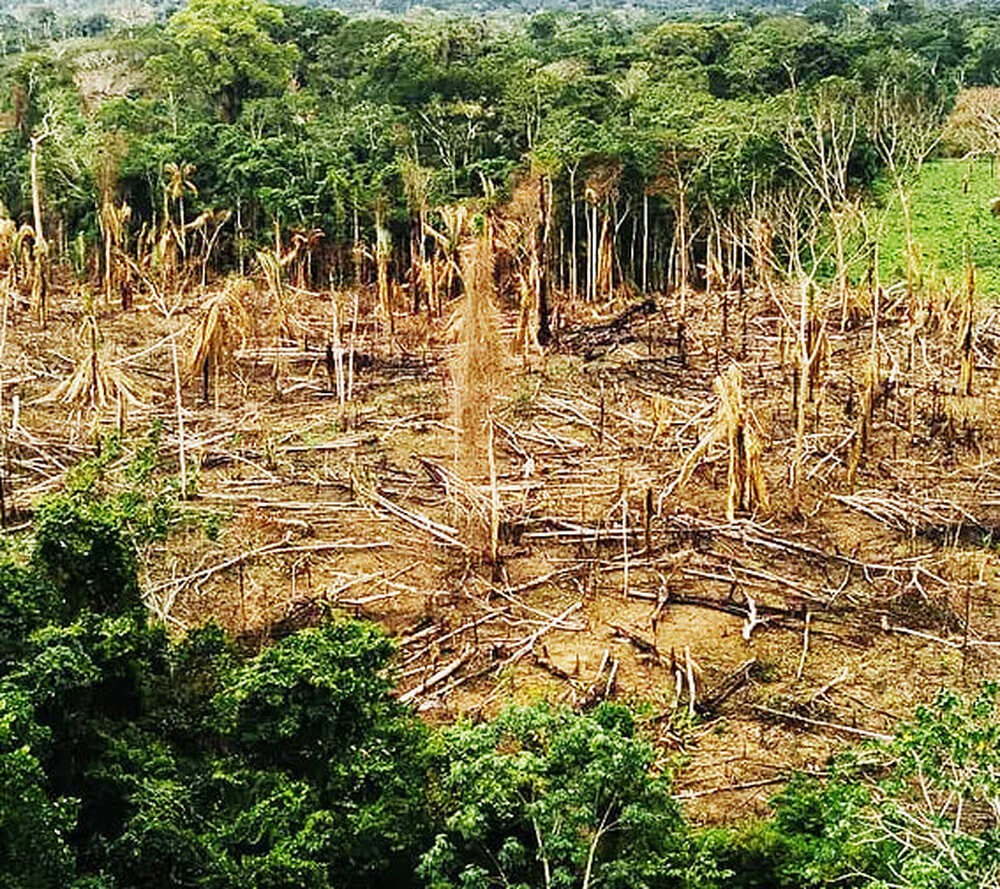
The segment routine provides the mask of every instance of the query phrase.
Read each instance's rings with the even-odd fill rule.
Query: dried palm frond
[[[452,320],[450,328],[457,335],[458,351],[453,366],[455,397],[456,425],[461,431],[463,448],[468,452],[475,450],[475,444],[485,441],[485,424],[491,408],[497,380],[501,367],[499,323],[494,300],[493,256],[488,240],[481,238],[466,248],[462,266],[465,294],[462,307]]]
[[[80,408],[89,407],[98,411],[110,405],[119,403],[142,407],[152,395],[148,389],[132,378],[124,368],[105,360],[100,351],[96,319],[90,314],[83,323],[80,339],[89,340],[87,352],[77,363],[71,375],[45,395],[38,399],[39,403],[64,403]]]
[[[312,261],[313,253],[325,236],[325,232],[319,228],[314,228],[309,230],[297,229],[292,232],[291,236],[293,256],[297,261],[296,281],[299,288],[304,289],[311,280],[312,274]]]
[[[294,230],[292,236],[293,242],[297,242],[302,244],[302,249],[306,251],[314,251],[325,236],[325,232],[319,228],[313,228],[308,230]]]
[[[119,260],[124,240],[125,228],[132,216],[132,208],[123,200],[120,205],[106,200],[100,208],[99,221],[104,240],[104,277],[105,297],[110,304],[116,286],[120,284],[125,265]],[[127,308],[127,298],[123,298],[123,308]]]
[[[169,162],[164,165],[164,189],[166,194],[171,200],[178,201],[183,199],[184,194],[188,192],[196,196],[198,192],[197,187],[191,179],[198,168],[193,164],[184,162],[178,163]]]
[[[188,355],[186,372],[189,379],[199,372],[203,373],[206,382],[205,395],[207,400],[207,378],[210,367],[220,367],[227,353],[236,348],[243,348],[254,331],[254,321],[245,304],[252,285],[244,279],[230,278],[221,291],[211,296],[203,303],[200,317],[196,322],[190,350]]]
[[[13,257],[23,268],[30,269],[32,258],[33,246],[36,238],[34,228],[30,225],[26,223],[21,225],[16,234],[13,241],[12,250]]]
[[[110,201],[106,201],[101,207],[99,217],[99,222],[102,229],[114,242],[120,242],[126,224],[130,221],[132,214],[132,209],[128,203],[123,200],[120,205]]]
[[[273,316],[277,334],[291,340],[297,336],[299,326],[291,317],[288,311],[283,280],[283,266],[285,262],[285,257],[281,257],[273,250],[257,250],[256,257],[267,284],[268,290],[274,300],[274,309]]]
[[[670,490],[675,490],[688,482],[698,463],[715,442],[725,442],[728,450],[728,474],[727,519],[732,522],[737,510],[768,509],[769,497],[761,463],[766,437],[756,417],[745,403],[742,371],[736,364],[716,378],[714,387],[719,400],[719,405],[712,426],[686,458],[677,479]]]
[[[0,216],[0,267],[6,268],[11,265],[14,255],[15,242],[17,234],[17,228],[16,223],[11,219]]]
[[[441,299],[450,299],[453,295],[454,283],[461,273],[458,261],[458,249],[470,231],[473,215],[473,209],[464,203],[437,207],[436,212],[440,217],[442,225],[440,231],[428,222],[425,225],[426,232],[433,238],[442,256],[440,272],[435,272],[435,282],[441,285]]]

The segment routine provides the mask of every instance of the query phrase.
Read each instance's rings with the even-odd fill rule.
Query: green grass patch
[[[934,269],[955,283],[961,281],[968,251],[977,270],[977,292],[982,296],[1000,299],[1000,222],[989,210],[990,201],[1000,196],[1000,183],[989,159],[974,160],[938,159],[924,165],[911,197],[913,233],[921,255],[921,272],[925,277]],[[897,198],[893,195],[880,242],[880,277],[887,282],[905,279],[905,232],[902,212]],[[882,194],[889,201],[891,192],[886,188]],[[967,177],[968,188],[962,188]]]

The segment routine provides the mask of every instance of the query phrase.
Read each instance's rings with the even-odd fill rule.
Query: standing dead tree
[[[603,297],[611,298],[613,289],[614,253],[614,241],[615,233],[610,208],[617,199],[619,182],[622,174],[622,167],[619,161],[596,164],[590,171],[585,182],[585,197],[590,209],[585,214],[588,226],[587,273],[587,293],[590,300],[595,301]]]
[[[386,202],[380,198],[375,205],[374,225],[375,229],[375,259],[377,279],[377,307],[378,313],[382,320],[387,326],[390,334],[394,333],[394,307],[392,303],[388,270],[390,258],[392,253],[392,243],[391,232],[385,223],[386,207]]]
[[[457,339],[457,349],[452,365],[456,435],[455,465],[457,471],[460,460],[471,474],[479,475],[484,467],[490,477],[491,505],[487,530],[491,563],[496,565],[499,504],[496,475],[492,408],[502,367],[499,322],[495,301],[494,262],[492,222],[487,216],[484,232],[463,248],[462,273],[465,294],[461,306],[452,323]]]
[[[44,233],[42,209],[41,179],[39,168],[39,157],[42,144],[55,135],[54,113],[50,110],[44,117],[40,125],[30,137],[29,165],[34,229],[33,234],[31,296],[31,300],[38,322],[44,326],[47,320],[49,285],[49,245]]]
[[[232,217],[232,211],[227,209],[207,209],[186,226],[189,231],[197,232],[202,241],[202,246],[200,259],[201,269],[201,285],[205,288],[207,281],[207,269],[213,249],[214,249],[222,230]]]
[[[835,287],[841,303],[842,326],[846,325],[848,314],[848,264],[846,254],[850,219],[849,172],[851,157],[859,132],[858,111],[853,97],[837,84],[828,84],[800,97],[798,106],[789,117],[786,126],[780,130],[781,139],[792,167],[827,212],[833,233],[835,268]]]
[[[988,155],[995,157],[1000,156],[1000,86],[980,86],[962,89],[956,97],[954,106],[942,131],[942,139],[951,147],[968,157]]]

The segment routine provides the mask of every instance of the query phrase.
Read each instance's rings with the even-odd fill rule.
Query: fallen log
[[[424,694],[456,672],[470,659],[475,652],[475,647],[468,646],[458,657],[443,667],[422,683],[399,696],[398,700],[402,703],[407,703]]]
[[[612,628],[614,634],[626,638],[637,649],[642,653],[650,655],[659,663],[660,661],[660,654],[657,647],[654,642],[647,640],[637,633],[625,627],[613,622],[608,622],[608,626]]]
[[[780,711],[759,705],[750,704],[750,709],[756,712],[777,719],[802,725],[808,728],[816,728],[845,733],[855,736],[887,742],[893,741],[893,736],[886,734],[827,721],[814,719],[785,711]]]
[[[742,664],[734,671],[726,677],[712,693],[702,698],[695,708],[702,715],[710,715],[717,711],[719,707],[748,681],[750,671],[756,663],[756,658],[751,658]]]

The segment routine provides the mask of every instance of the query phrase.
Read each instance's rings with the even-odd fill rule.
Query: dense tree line
[[[901,1],[876,10],[836,0],[814,3],[805,13],[668,20],[614,13],[543,12],[517,18],[355,18],[317,7],[271,7],[258,0],[194,0],[163,23],[118,29],[110,36],[8,52],[1,72],[0,199],[16,223],[32,220],[31,145],[37,145],[43,218],[58,255],[99,276],[102,206],[128,206],[121,247],[139,255],[167,230],[180,253],[203,255],[205,266],[220,270],[252,267],[255,248],[300,244],[311,285],[374,279],[380,261],[398,284],[420,290],[420,260],[446,259],[453,238],[451,208],[464,202],[474,210],[503,205],[520,185],[537,192],[546,282],[574,294],[601,295],[623,285],[659,289],[745,274],[751,266],[793,264],[820,224],[827,227],[881,171],[914,158],[885,137],[886,115],[939,121],[960,85],[993,83],[1000,54],[1000,13],[978,5],[940,11]],[[832,143],[845,152],[843,167],[817,178],[810,166],[817,147]],[[817,204],[827,211],[822,221],[809,212]]]
[[[998,688],[990,685],[971,700],[947,693],[899,729],[896,740],[836,760],[825,778],[799,776],[776,798],[773,818],[736,827],[696,830],[687,824],[671,791],[670,764],[659,760],[642,715],[607,703],[583,714],[543,704],[506,709],[497,719],[430,730],[392,696],[392,643],[373,625],[337,618],[262,646],[236,643],[210,625],[171,640],[163,626],[151,621],[135,571],[139,552],[181,522],[172,485],[156,479],[154,437],[127,455],[120,441],[105,440],[100,455],[75,468],[65,491],[40,503],[30,536],[4,535],[0,564],[0,886],[12,889],[136,889],[140,887],[435,887],[764,887],[966,887],[995,885],[1000,872],[997,814],[1000,810]]]

